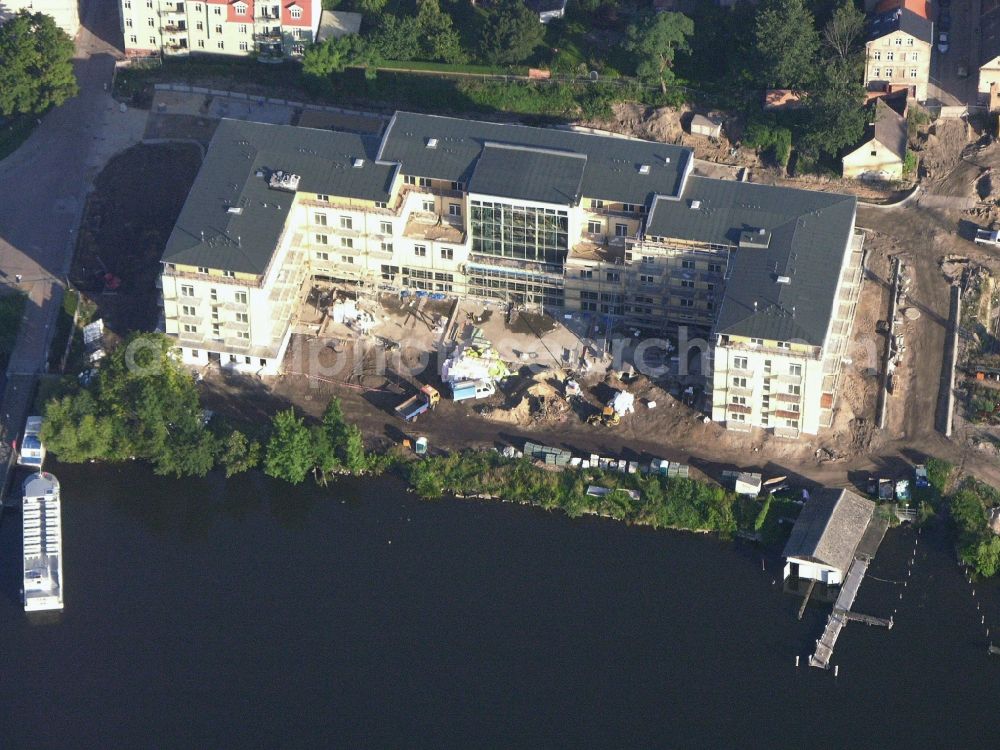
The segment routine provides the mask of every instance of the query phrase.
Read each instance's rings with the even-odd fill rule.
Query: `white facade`
[[[126,53],[130,55],[184,55],[192,53],[239,55],[257,54],[263,57],[276,57],[302,54],[306,46],[316,40],[321,14],[321,0],[237,0],[233,2],[226,0],[120,0],[121,23]]]
[[[845,572],[837,568],[814,561],[791,557],[786,562],[784,569],[784,579],[790,577],[794,571],[793,566],[797,566],[797,577],[801,579],[814,580],[832,586],[842,585]]]
[[[77,0],[0,0],[0,24],[23,10],[33,13],[43,13],[52,17],[58,26],[64,30],[70,38],[74,38],[79,29],[80,24],[78,12]]]

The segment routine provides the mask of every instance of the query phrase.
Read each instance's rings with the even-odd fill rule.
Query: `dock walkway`
[[[848,621],[850,610],[854,602],[861,583],[867,571],[869,559],[856,558],[852,563],[833,609],[833,613],[829,617],[823,634],[817,642],[816,649],[809,661],[811,666],[827,669],[837,640],[842,629]]]

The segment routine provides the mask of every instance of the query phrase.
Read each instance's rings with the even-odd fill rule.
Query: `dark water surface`
[[[841,675],[793,665],[820,634],[828,608],[811,607],[802,623],[795,618],[798,600],[780,592],[778,561],[768,559],[766,573],[754,548],[703,536],[632,528],[599,519],[576,520],[516,506],[452,501],[420,502],[392,480],[342,482],[324,490],[310,486],[294,489],[256,474],[236,480],[172,481],[155,477],[144,468],[51,467],[63,484],[66,610],[49,624],[28,619],[20,604],[20,513],[9,509],[0,525],[0,745],[4,748],[552,747],[999,748],[1000,657],[988,657],[977,601],[1000,632],[1000,596],[996,585],[978,585],[975,599],[940,538],[923,534],[909,587],[868,579],[855,609],[885,617],[898,607],[893,631],[853,624],[844,630],[834,656]],[[915,534],[891,531],[871,572],[882,579],[904,580]]]

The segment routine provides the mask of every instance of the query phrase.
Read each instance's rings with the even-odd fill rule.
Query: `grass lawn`
[[[21,322],[23,312],[27,297],[25,293],[18,291],[0,294],[0,368],[6,369],[11,354],[14,348]]]

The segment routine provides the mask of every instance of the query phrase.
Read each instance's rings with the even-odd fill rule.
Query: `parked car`
[[[919,464],[914,467],[915,481],[915,487],[922,489],[930,487],[927,470],[925,465]]]
[[[950,31],[951,21],[950,13],[947,9],[942,9],[939,16],[937,25],[939,30],[945,32]]]
[[[942,54],[947,53],[950,47],[949,38],[949,34],[946,32],[940,32],[937,45],[938,51]]]

